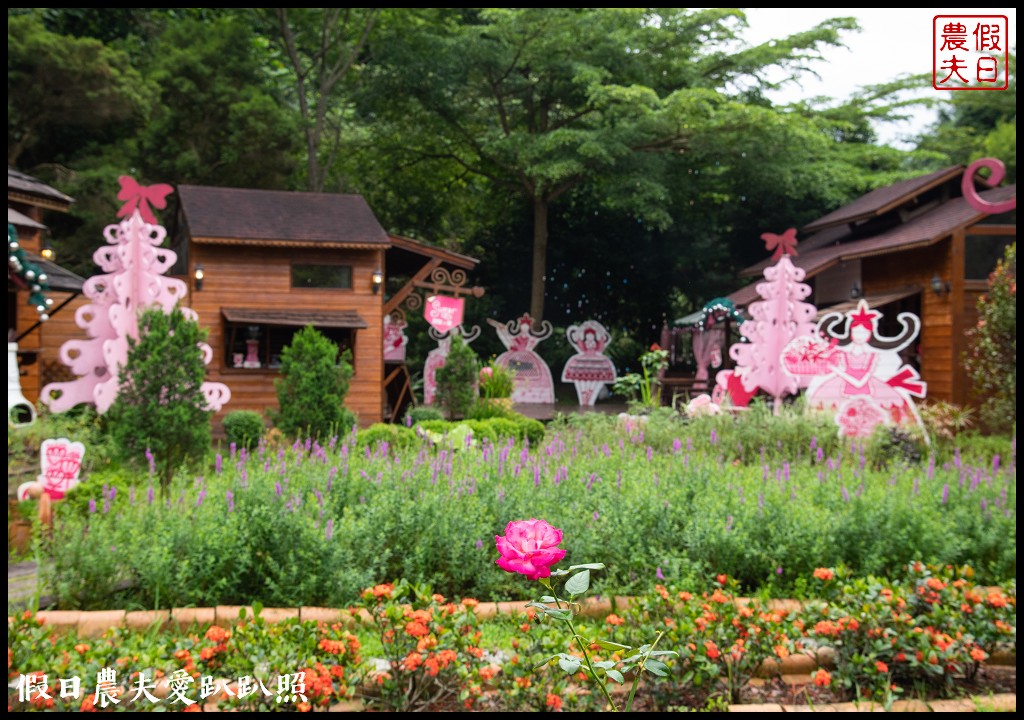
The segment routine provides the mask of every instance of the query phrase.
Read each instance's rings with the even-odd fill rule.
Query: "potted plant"
[[[513,402],[511,397],[514,389],[515,371],[497,363],[493,359],[479,371],[480,403],[508,412],[512,410]]]

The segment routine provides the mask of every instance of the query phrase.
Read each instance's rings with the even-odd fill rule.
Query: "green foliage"
[[[1016,411],[1016,242],[1007,247],[1003,258],[989,277],[987,293],[978,301],[979,318],[977,326],[968,332],[970,347],[965,356],[964,361],[976,395],[982,400],[982,417],[988,426],[1000,432],[1008,430],[1015,425]]]
[[[412,449],[419,446],[419,441],[414,430],[404,426],[385,423],[377,423],[357,432],[356,441],[357,446],[363,448],[367,447],[374,451],[380,449],[383,443],[392,452]]]
[[[263,416],[254,411],[244,410],[237,410],[226,413],[223,422],[223,426],[227,441],[234,444],[239,448],[253,449],[258,445],[266,431]]]
[[[919,464],[927,448],[923,438],[919,432],[915,432],[905,427],[878,425],[869,439],[865,451],[865,455],[875,468],[885,468],[894,462],[900,462],[906,464]]]
[[[8,16],[8,165],[17,166],[23,155],[52,143],[70,129],[89,132],[94,139],[143,118],[152,101],[153,86],[145,82],[126,52],[113,49],[94,39],[63,36],[47,31],[38,13]],[[82,144],[90,135],[77,137]]]
[[[749,448],[737,448],[738,431],[710,421],[735,422],[730,416],[686,423],[651,415],[643,436],[614,427],[558,425],[540,442],[509,442],[507,420],[480,421],[471,432],[468,424],[422,423],[442,441],[436,446],[423,443],[386,453],[352,433],[327,446],[263,447],[216,473],[176,477],[166,500],[149,501],[146,485],[124,488],[129,476],[105,476],[72,496],[74,511],[58,510],[45,578],[63,609],[241,604],[347,606],[364,587],[382,578],[407,577],[449,595],[465,594],[489,601],[532,597],[529,583],[494,573],[494,537],[512,518],[541,517],[566,533],[569,564],[599,556],[608,563],[607,594],[631,593],[647,587],[660,570],[667,579],[678,583],[713,569],[730,574],[747,593],[766,587],[785,593],[816,567],[845,564],[859,573],[884,575],[912,560],[975,566],[978,582],[997,583],[1016,574],[1016,472],[1008,436],[998,444],[972,443],[948,460],[874,470],[862,448],[838,444],[834,425],[817,441],[779,443],[767,425]],[[760,423],[760,409],[743,414]],[[402,429],[377,432],[403,437]]]
[[[437,370],[436,377],[437,389],[436,393],[437,397],[436,404],[445,410],[449,420],[467,416],[477,397],[477,378],[479,370],[479,362],[476,354],[458,333],[452,335],[450,351],[443,366]]]
[[[427,406],[416,406],[410,408],[406,415],[407,421],[411,426],[424,421],[435,420],[443,420],[444,416],[442,412],[435,407]]]
[[[290,344],[283,349],[281,357],[281,376],[275,383],[280,410],[271,413],[275,426],[287,435],[293,437],[305,434],[314,437],[326,437],[344,434],[356,423],[355,415],[343,405],[353,371],[350,363],[351,354],[347,351],[339,356],[339,347],[311,326],[307,326],[295,334]]]
[[[121,449],[124,459],[140,465],[144,462],[144,453],[151,453],[158,468],[161,484],[166,490],[174,472],[182,465],[197,465],[209,452],[211,440],[210,412],[201,388],[206,370],[200,345],[208,334],[194,321],[187,319],[178,307],[168,314],[157,308],[143,310],[138,319],[139,340],[130,339],[127,360],[120,370],[118,395],[105,417],[110,434]]]
[[[655,344],[639,357],[642,373],[627,373],[620,376],[613,385],[613,391],[627,397],[634,406],[643,411],[648,411],[660,405],[660,375],[668,366],[668,351]]]
[[[480,370],[480,394],[483,399],[499,399],[510,398],[514,389],[515,377],[516,372],[492,360]]]

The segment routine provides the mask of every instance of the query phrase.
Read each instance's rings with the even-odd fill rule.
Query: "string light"
[[[9,224],[8,229],[8,260],[9,272],[17,277],[27,285],[29,290],[28,304],[34,307],[39,314],[39,319],[42,323],[49,319],[47,308],[53,305],[53,300],[45,296],[49,291],[48,276],[41,268],[30,260],[18,241],[16,231],[13,225]]]

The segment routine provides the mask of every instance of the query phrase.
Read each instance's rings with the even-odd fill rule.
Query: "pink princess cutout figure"
[[[601,324],[591,319],[577,326],[569,326],[566,334],[569,342],[577,352],[566,364],[561,375],[561,381],[574,383],[580,406],[593,406],[601,389],[607,384],[614,382],[617,376],[616,368],[610,358],[603,354],[611,340],[611,336]]]
[[[424,405],[433,405],[436,398],[437,386],[437,380],[436,375],[438,370],[445,365],[451,346],[452,333],[459,333],[467,345],[474,341],[479,336],[481,331],[479,327],[475,326],[468,332],[464,330],[463,326],[459,326],[448,332],[440,333],[432,327],[428,327],[428,335],[438,343],[437,347],[429,351],[424,366],[423,399]]]
[[[844,314],[848,329],[843,335],[835,331],[836,327],[845,321],[841,313],[829,313],[819,323],[818,327],[825,338],[834,338],[837,342],[820,371],[810,382],[807,393],[809,406],[834,412],[841,436],[864,438],[870,435],[877,425],[913,423],[924,429],[913,398],[925,398],[926,386],[915,369],[903,363],[899,353],[913,342],[920,330],[920,319],[911,313],[902,313],[897,317],[904,330],[897,337],[884,337],[877,333],[877,321],[881,313],[869,309],[866,301],[861,300],[855,310]]]
[[[543,320],[539,333],[533,330],[534,321],[529,314],[525,314],[519,319],[503,324],[488,318],[488,323],[494,327],[499,338],[508,350],[496,358],[497,363],[515,372],[514,389],[511,397],[514,403],[554,404],[555,400],[554,395],[554,385],[549,367],[534,350],[538,343],[552,335],[553,329],[549,322]]]

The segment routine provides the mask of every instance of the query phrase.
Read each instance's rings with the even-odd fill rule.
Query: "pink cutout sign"
[[[424,367],[424,385],[423,390],[424,396],[423,401],[425,405],[433,405],[436,395],[437,387],[436,374],[439,369],[445,365],[446,359],[450,351],[452,334],[459,333],[467,345],[474,341],[480,334],[480,329],[477,325],[467,332],[460,326],[455,328],[452,332],[440,333],[432,328],[428,328],[428,335],[438,343],[438,347],[428,352]]]
[[[562,382],[572,382],[576,388],[579,404],[583,406],[593,406],[601,389],[607,384],[614,382],[617,376],[616,368],[610,358],[604,355],[605,350],[611,341],[611,335],[599,322],[589,320],[577,325],[570,326],[567,330],[567,340],[578,353],[569,359],[564,368],[561,377]]]
[[[406,350],[408,339],[404,332],[407,322],[400,317],[394,317],[387,315],[384,319],[384,361],[389,362],[404,362],[406,358]]]
[[[428,323],[440,333],[448,332],[461,325],[463,320],[464,300],[460,298],[441,296],[429,296],[424,307],[424,316]]]
[[[40,460],[42,472],[34,482],[23,483],[18,489],[17,496],[20,501],[30,497],[38,497],[45,493],[53,500],[63,499],[66,494],[78,481],[85,449],[84,444],[78,441],[73,442],[66,438],[44,440],[41,445]]]
[[[129,338],[138,339],[138,312],[145,308],[158,307],[169,313],[183,302],[188,288],[183,281],[163,276],[175,264],[177,253],[161,246],[167,234],[165,228],[155,223],[150,205],[161,208],[166,204],[164,198],[172,189],[169,185],[139,186],[131,177],[123,176],[119,179],[122,189],[117,198],[126,201],[117,216],[127,218],[104,229],[105,245],[94,252],[93,259],[104,272],[88,279],[83,285],[83,294],[92,302],[79,308],[75,315],[76,325],[86,331],[88,339],[72,339],[61,345],[60,358],[78,377],[71,381],[50,383],[41,389],[40,400],[54,412],[62,412],[82,403],[93,403],[100,414],[105,413],[113,403],[119,391],[119,369],[127,361]],[[230,400],[230,389],[222,383],[204,382],[201,388],[209,410],[217,411]],[[208,365],[213,354],[209,344],[201,343],[204,361]],[[197,314],[188,307],[180,307],[188,319],[197,320]]]
[[[508,350],[496,358],[497,363],[515,371],[514,389],[511,397],[514,403],[538,403],[553,404],[555,400],[553,381],[549,367],[534,350],[537,344],[551,335],[554,330],[549,322],[543,320],[539,333],[533,330],[534,321],[529,314],[524,314],[521,318],[502,324],[492,319],[487,320],[496,330],[499,338]]]
[[[878,333],[877,326],[881,313],[870,309],[862,298],[855,310],[845,313],[829,313],[817,325],[830,340],[817,343],[810,362],[802,363],[799,368],[812,376],[807,393],[809,406],[834,412],[840,435],[862,439],[870,436],[876,426],[913,423],[924,429],[913,399],[926,396],[926,386],[915,369],[904,362],[899,353],[911,345],[920,330],[920,318],[910,313],[900,313],[897,317],[903,330],[897,337],[885,337]],[[836,329],[845,325],[845,331]]]

